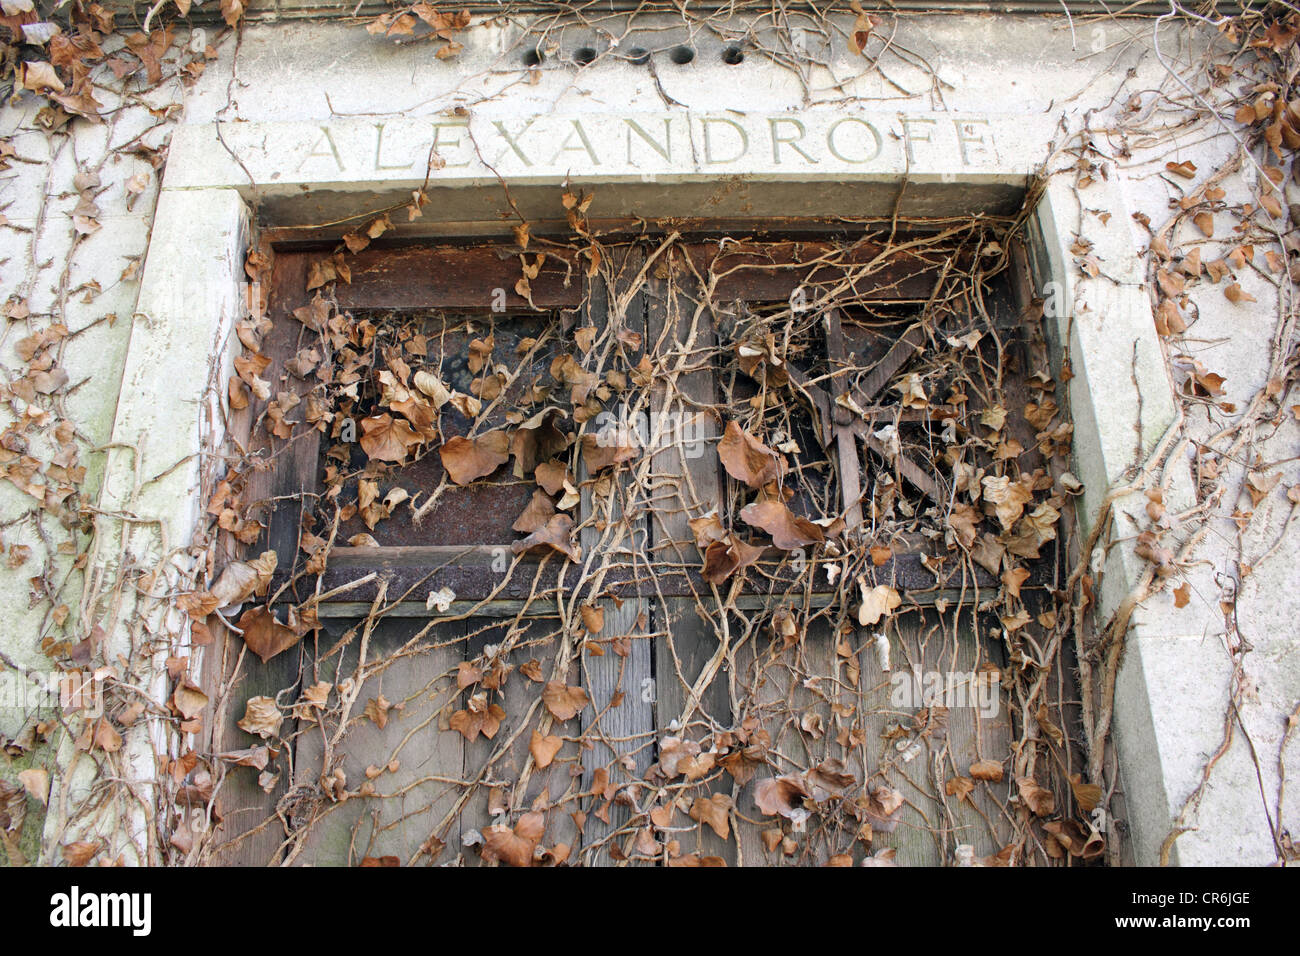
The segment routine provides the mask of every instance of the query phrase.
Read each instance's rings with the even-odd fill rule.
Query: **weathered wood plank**
[[[744,719],[756,720],[770,736],[769,754],[778,755],[776,768],[762,768],[737,792],[737,836],[744,866],[823,866],[834,854],[850,851],[851,837],[829,831],[815,814],[801,828],[777,815],[765,815],[754,801],[757,788],[764,781],[783,773],[798,773],[832,759],[845,760],[844,750],[835,739],[837,721],[832,704],[845,703],[843,690],[836,684],[835,642],[830,619],[824,614],[809,620],[794,601],[785,603],[800,621],[802,633],[797,641],[789,647],[765,625],[738,656],[737,671],[745,702]],[[794,852],[787,854],[780,846],[769,851],[762,834],[778,829],[793,842]]]
[[[723,506],[722,487],[715,446],[719,431],[717,421],[705,411],[715,402],[716,384],[709,357],[716,342],[711,309],[707,304],[697,305],[699,296],[689,271],[677,256],[652,283],[648,302],[648,339],[662,356],[671,356],[651,393],[650,435],[683,434],[692,440],[659,447],[650,463],[656,478],[652,501],[651,553],[655,567],[674,565],[698,568],[704,564],[688,522]],[[661,601],[656,618],[655,663],[656,729],[660,742],[668,735],[694,740],[708,750],[712,733],[731,726],[731,704],[726,670],[719,667],[695,700],[691,692],[718,652],[718,632],[713,622],[700,617],[701,599],[713,606],[713,589],[701,581],[695,597],[668,597]],[[696,827],[694,845],[681,835],[682,852],[720,857],[729,864],[735,862],[735,846],[702,824]],[[709,787],[695,789],[695,794],[730,793],[730,779],[719,773]]]
[[[463,622],[446,623],[413,646],[409,643],[421,627],[420,622],[383,620],[376,625],[367,646],[367,673],[340,739],[329,744],[330,761],[325,764],[326,738],[338,730],[334,725],[307,727],[296,742],[296,786],[313,788],[339,768],[345,773],[347,791],[355,793],[370,780],[374,796],[356,795],[341,803],[323,802],[326,813],[302,838],[302,848],[294,862],[303,865],[357,865],[366,857],[396,857],[402,864],[446,861],[459,845],[458,819],[443,822],[461,792],[458,784],[463,772],[463,739],[459,733],[439,727],[439,714],[455,694],[456,666],[463,658]],[[335,684],[355,674],[361,640],[358,635],[329,660],[309,660],[314,679]],[[324,629],[317,647],[329,651],[354,621]],[[381,671],[369,669],[387,660]],[[369,717],[365,708],[375,702]],[[380,728],[373,715],[385,722]]]
[[[867,714],[867,748],[873,762],[870,769],[907,800],[897,815],[898,825],[892,833],[876,832],[871,849],[894,848],[898,864],[913,866],[948,864],[956,843],[971,843],[981,857],[1000,850],[994,831],[1004,824],[996,803],[1006,801],[1008,784],[978,783],[968,802],[943,793],[948,779],[969,775],[969,766],[982,757],[1008,753],[1010,745],[1009,713],[1005,696],[998,698],[996,712],[986,716],[979,714],[980,699],[968,679],[988,657],[973,633],[969,608],[958,617],[930,611],[895,617],[893,625],[883,630],[890,642],[890,671],[882,671],[877,647],[863,645],[862,662],[863,712]],[[930,704],[948,708],[930,721],[928,733],[917,729],[916,721]],[[937,700],[926,696],[933,687],[942,687]],[[905,687],[902,680],[909,674],[913,680]]]
[[[915,251],[889,252],[883,243],[863,240],[850,245],[816,241],[736,241],[730,238],[725,242],[692,242],[683,246],[697,272],[716,275],[715,301],[726,302],[735,299],[770,302],[787,300],[797,287],[814,293],[818,286],[828,289],[842,286],[845,293],[857,300],[923,301],[929,298],[942,265],[942,258],[933,252]]]
[[[480,845],[463,845],[476,831],[482,835],[491,824],[515,826],[520,816],[537,805],[544,812],[546,825],[542,843],[548,850],[563,842],[573,851],[578,843],[577,829],[570,815],[577,808],[581,774],[578,718],[559,722],[541,704],[542,684],[557,680],[571,686],[577,682],[578,669],[575,661],[562,673],[556,673],[556,657],[563,639],[556,619],[537,619],[523,622],[468,621],[466,658],[482,667],[493,657],[512,668],[501,691],[486,689],[488,703],[500,706],[505,715],[491,740],[481,735],[465,745],[463,778],[473,786],[458,818],[462,845],[456,848],[464,865],[483,865]],[[534,730],[544,737],[561,737],[562,746],[546,768],[539,768],[529,748]],[[486,692],[482,684],[464,690],[455,706],[462,709],[472,694]],[[519,669],[530,661],[536,661],[541,682],[535,682]]]
[[[593,593],[589,603],[603,614],[603,628],[591,643],[603,653],[595,654],[585,645],[581,655],[582,681],[591,698],[591,706],[582,712],[583,756],[583,790],[591,790],[596,769],[605,767],[611,784],[620,788],[643,777],[653,757],[654,716],[649,689],[652,682],[651,643],[646,636],[651,606],[632,589],[622,589],[618,602]],[[640,503],[647,497],[638,479],[642,471],[634,467],[617,469],[603,496],[595,492],[591,474],[582,473],[583,530],[580,537],[584,553],[603,552],[617,541],[629,564],[639,563],[635,553],[647,536],[648,522]],[[624,330],[646,337],[645,295],[632,289],[646,258],[640,247],[613,251],[608,265],[614,273],[612,289],[605,283],[593,284],[584,321],[602,334]],[[622,800],[608,807],[600,794],[588,800],[582,858],[586,864],[607,865],[613,862],[607,842],[626,845],[626,830],[634,808]],[[637,410],[621,406],[616,417],[633,430]],[[625,801],[640,796],[641,787],[621,795]],[[616,303],[627,299],[625,315],[616,314]],[[616,645],[607,642],[612,638],[624,638]]]
[[[274,549],[282,569],[291,566],[297,559],[301,501],[275,500],[314,487],[319,453],[319,432],[299,424],[289,442],[270,438],[259,419],[266,405],[253,399],[247,412],[248,447],[259,454],[265,466],[248,474],[243,500],[266,526],[252,554]],[[238,838],[270,817],[288,788],[288,762],[284,757],[279,781],[268,794],[257,783],[257,775],[244,768],[228,775],[222,786],[221,805],[232,813],[220,831],[216,861],[227,864],[264,865],[272,860],[285,836],[277,821],[242,840],[227,853],[218,847]],[[281,389],[304,395],[310,387],[288,373],[285,365],[305,342],[306,329],[289,315],[303,301],[306,276],[305,263],[276,256],[272,268],[272,289],[269,315],[274,323],[261,348],[271,361],[262,377],[272,384],[272,394]],[[251,654],[245,654],[240,677],[224,710],[224,726],[214,728],[214,750],[221,752],[241,749],[259,741],[235,727],[244,714],[244,701],[255,696],[275,696],[287,688],[286,698],[295,697],[299,682],[300,656],[297,647],[264,663]],[[243,645],[238,636],[221,628],[217,640],[224,643],[220,676],[212,667],[212,676],[223,686],[234,675]],[[292,734],[293,724],[287,721],[282,732]]]
[[[558,595],[585,595],[591,588],[582,581],[581,569],[571,564],[563,569],[556,558],[543,567],[522,560],[509,579],[483,573],[482,566],[450,560],[444,555],[430,555],[426,563],[417,556],[390,561],[387,555],[376,553],[371,560],[332,564],[321,577],[321,594],[330,594],[317,605],[324,615],[334,603],[363,603],[375,596],[381,577],[387,577],[389,599],[422,604],[429,591],[449,586],[459,599],[458,608],[472,606],[463,602],[489,601],[494,602],[522,601],[531,596],[540,601],[554,601]],[[619,594],[653,591],[670,598],[712,593],[701,575],[702,561],[685,562],[672,550],[653,564],[631,562],[606,569],[601,589],[616,589]],[[898,547],[894,556],[877,570],[903,590],[927,592],[937,587],[960,587],[963,570],[953,561],[938,571],[939,577],[921,559],[936,549],[918,541],[909,551]],[[797,575],[781,563],[788,555],[770,547],[759,560],[763,575],[750,575],[748,594],[782,593]],[[681,507],[667,503],[663,476],[656,478],[651,508]],[[981,586],[992,586],[996,581],[977,569]],[[278,572],[271,585],[273,593],[284,581]],[[1040,582],[1036,576],[1026,586],[1037,586]],[[689,554],[696,555],[692,541]]]

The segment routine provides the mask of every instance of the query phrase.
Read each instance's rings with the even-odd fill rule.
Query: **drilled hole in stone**
[[[593,62],[597,57],[597,52],[594,48],[588,47],[582,47],[575,51],[573,59],[579,66],[585,66]]]
[[[671,51],[670,57],[673,62],[680,65],[684,65],[692,62],[695,56],[695,50],[688,46],[678,46]]]
[[[649,61],[650,57],[649,51],[640,47],[634,47],[629,50],[626,55],[628,60],[633,64],[639,65],[643,65]]]
[[[744,52],[739,46],[729,46],[723,50],[722,55],[723,62],[729,65],[736,65],[741,63],[744,59]]]
[[[523,54],[522,58],[523,64],[529,67],[537,66],[543,61],[544,57],[540,49],[534,48],[526,50]]]

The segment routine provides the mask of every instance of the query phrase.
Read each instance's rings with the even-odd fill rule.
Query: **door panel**
[[[431,368],[452,391],[482,394],[484,376],[501,367],[501,395],[484,395],[482,414],[445,411],[405,462],[382,465],[340,437],[339,420],[277,444],[267,500],[279,501],[268,534],[284,563],[271,588],[287,603],[315,603],[323,627],[292,651],[254,668],[249,684],[290,704],[322,682],[331,688],[323,713],[299,706],[286,723],[280,778],[260,796],[241,778],[231,788],[271,822],[241,842],[240,859],[306,864],[535,862],[592,865],[819,865],[888,851],[898,863],[946,864],[958,843],[995,855],[1010,831],[1007,782],[951,790],[980,758],[1004,761],[1012,742],[1009,703],[991,682],[1003,662],[996,613],[971,606],[998,586],[991,573],[945,548],[943,520],[952,501],[949,473],[939,466],[939,431],[982,410],[982,394],[961,410],[936,400],[909,404],[899,382],[945,331],[978,324],[970,299],[937,292],[950,265],[969,261],[967,248],[888,255],[864,242],[841,254],[833,243],[693,241],[673,237],[605,243],[599,254],[546,256],[532,282],[533,309],[513,290],[506,313],[483,310],[483,298],[509,279],[521,256],[446,248],[367,249],[331,307],[376,327],[387,370]],[[450,481],[438,450],[450,438],[517,429],[548,407],[564,446],[549,451],[573,485],[543,496],[573,518],[571,559],[550,552],[515,554],[528,532],[512,528],[540,492],[536,463],[514,456],[470,482]],[[730,422],[780,454],[786,471],[761,490],[731,477],[719,461],[719,442]],[[274,377],[313,339],[286,318],[304,303],[305,260],[284,257]],[[899,675],[972,675],[994,688],[980,706],[928,707],[927,691]],[[817,526],[821,544],[782,548],[745,517],[766,500]],[[361,482],[407,489],[412,501],[371,523],[359,508],[331,523],[335,504],[360,503]],[[334,406],[341,416],[368,421],[392,408],[392,381]],[[864,627],[857,619],[861,596],[878,585],[906,598],[893,614]],[[321,574],[303,575],[302,527],[335,541]],[[747,564],[723,575],[712,562],[719,544],[746,555]],[[229,825],[234,837],[255,830],[252,813]],[[331,386],[299,381],[304,399]],[[326,468],[347,476],[323,491]],[[417,327],[429,346],[406,347]],[[442,609],[427,595],[454,591]],[[948,385],[932,368],[931,388]]]

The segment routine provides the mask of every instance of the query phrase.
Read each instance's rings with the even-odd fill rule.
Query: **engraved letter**
[[[734,162],[744,156],[748,149],[748,136],[743,127],[731,120],[723,118],[704,118],[700,120],[703,133],[705,160],[706,164],[714,165]],[[723,124],[732,128],[739,136],[739,151],[733,156],[721,159],[714,157],[711,130],[712,124]]]
[[[632,133],[636,133],[666,161],[671,161],[671,120],[665,117],[664,122],[665,135],[662,146],[657,142],[635,121],[631,119],[624,119],[627,126],[627,161],[629,165],[633,164]]]
[[[322,135],[317,141],[312,150],[300,163],[297,170],[301,170],[308,161],[314,158],[332,158],[341,173],[345,168],[339,152],[328,127],[320,127]],[[322,145],[328,146],[327,150],[321,149]]]
[[[551,158],[551,163],[555,162],[563,152],[580,152],[585,151],[591,159],[592,165],[600,165],[600,161],[591,144],[579,120],[575,119],[571,121],[573,128]],[[576,135],[580,141],[580,145],[571,145]]]
[[[459,149],[463,147],[464,143],[461,135],[457,134],[454,139],[442,140],[441,135],[443,129],[458,130],[464,130],[468,128],[468,120],[459,120],[457,121],[441,121],[433,123],[433,137],[431,145],[432,155],[443,159],[439,147],[446,147],[452,149]],[[444,162],[443,166],[447,168],[462,168],[471,165],[467,158],[465,161],[456,163]]]
[[[845,117],[832,124],[827,132],[827,143],[830,153],[837,159],[843,162],[860,164],[870,162],[879,156],[882,146],[882,140],[880,134],[872,124],[864,120],[854,117]],[[842,153],[836,143],[835,135],[837,130],[846,123],[857,123],[866,129],[874,142],[874,146],[871,150],[870,154],[858,159],[852,159]]]
[[[534,121],[535,117],[529,119],[518,132],[512,136],[506,129],[503,123],[499,121],[494,121],[494,125],[499,133],[509,146],[523,162],[525,166],[532,166],[532,161],[524,153],[517,142],[517,138],[523,135],[531,126]]]
[[[781,164],[780,145],[785,144],[789,146],[809,163],[815,164],[819,162],[796,144],[804,137],[806,131],[802,122],[796,119],[787,117],[775,117],[769,119],[769,125],[772,141],[773,161],[777,164]],[[794,127],[795,135],[788,137],[783,137],[778,131],[778,127],[782,124],[788,124]]]
[[[971,165],[971,159],[967,148],[968,144],[978,144],[981,149],[988,150],[983,135],[973,135],[972,127],[976,124],[988,125],[988,120],[982,119],[972,119],[968,120],[953,120],[960,149],[963,165]]]
[[[903,130],[906,153],[909,164],[915,162],[916,158],[913,148],[913,142],[931,142],[928,132],[923,136],[918,136],[912,129],[912,124],[927,124],[933,128],[936,121],[931,119],[907,116],[900,117]]]

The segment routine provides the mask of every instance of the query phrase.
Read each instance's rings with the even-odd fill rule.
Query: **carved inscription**
[[[439,117],[426,120],[400,119],[362,124],[303,124],[301,142],[287,145],[294,177],[305,179],[455,177],[458,171],[485,172],[499,175],[632,174],[647,176],[692,172],[728,173],[765,170],[822,172],[905,171],[918,168],[973,169],[998,163],[995,123],[979,116],[817,113],[764,115],[670,114],[560,116],[552,114],[495,119]]]

